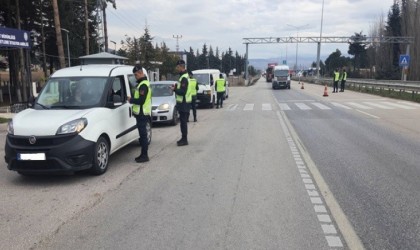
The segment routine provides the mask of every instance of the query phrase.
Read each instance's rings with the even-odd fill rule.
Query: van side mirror
[[[113,95],[113,105],[116,106],[121,106],[122,104],[122,99],[120,95]]]
[[[28,100],[28,106],[29,108],[33,108],[35,103],[36,98],[34,96],[30,96]]]

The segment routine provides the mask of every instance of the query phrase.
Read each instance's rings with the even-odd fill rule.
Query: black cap
[[[189,76],[193,76],[192,70],[191,72],[189,69],[188,74]]]
[[[139,64],[139,63],[135,65],[133,69],[133,73],[134,73],[140,70],[142,71],[142,67],[143,68],[141,64]]]
[[[178,60],[176,64],[177,65],[185,65],[185,61],[181,59],[182,60]]]

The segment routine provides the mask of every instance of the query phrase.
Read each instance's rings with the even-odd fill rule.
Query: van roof
[[[83,65],[65,68],[59,70],[53,73],[52,78],[57,77],[62,77],[83,76],[106,76],[122,74],[127,72],[131,73],[134,66],[126,65],[118,65],[114,64],[104,65],[95,64],[93,65]]]
[[[208,73],[215,73],[220,74],[220,71],[217,69],[199,69],[201,70],[196,70],[192,71],[193,73],[193,74]]]
[[[277,65],[279,66],[275,66],[274,69],[275,70],[289,70],[289,66],[287,65]]]

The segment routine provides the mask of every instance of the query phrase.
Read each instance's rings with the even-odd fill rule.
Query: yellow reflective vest
[[[144,116],[145,115],[151,115],[151,93],[150,82],[147,80],[142,80],[137,86],[134,92],[134,99],[139,99],[140,95],[140,94],[139,90],[141,85],[145,85],[148,87],[148,91],[145,102],[142,106]],[[132,110],[135,115],[139,115],[141,106],[133,103]]]
[[[190,78],[189,81],[189,87],[191,90],[191,94],[192,96],[196,96],[197,94],[197,90],[196,88],[197,84],[197,80],[193,78]]]
[[[216,92],[225,92],[225,85],[226,83],[224,79],[222,78],[218,79],[216,81]]]
[[[340,73],[338,72],[334,72],[334,81],[339,81]]]
[[[191,89],[188,85],[187,88],[187,93],[186,91],[185,97],[186,103],[191,103],[192,100]],[[188,81],[189,83],[189,77],[188,73],[184,73],[186,74],[181,75],[177,83],[177,88],[179,89],[181,88],[181,84],[182,78],[186,78]],[[176,102],[178,103],[182,103],[183,101],[184,96],[176,94]]]

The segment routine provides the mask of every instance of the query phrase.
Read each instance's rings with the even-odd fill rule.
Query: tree
[[[361,31],[360,33],[355,33],[350,39],[354,42],[349,42],[349,47],[348,54],[353,55],[354,55],[353,63],[353,67],[354,71],[358,70],[361,68],[359,67],[366,68],[368,64],[368,62],[366,50],[367,43],[362,42],[367,40],[366,39],[366,35],[363,35]]]

